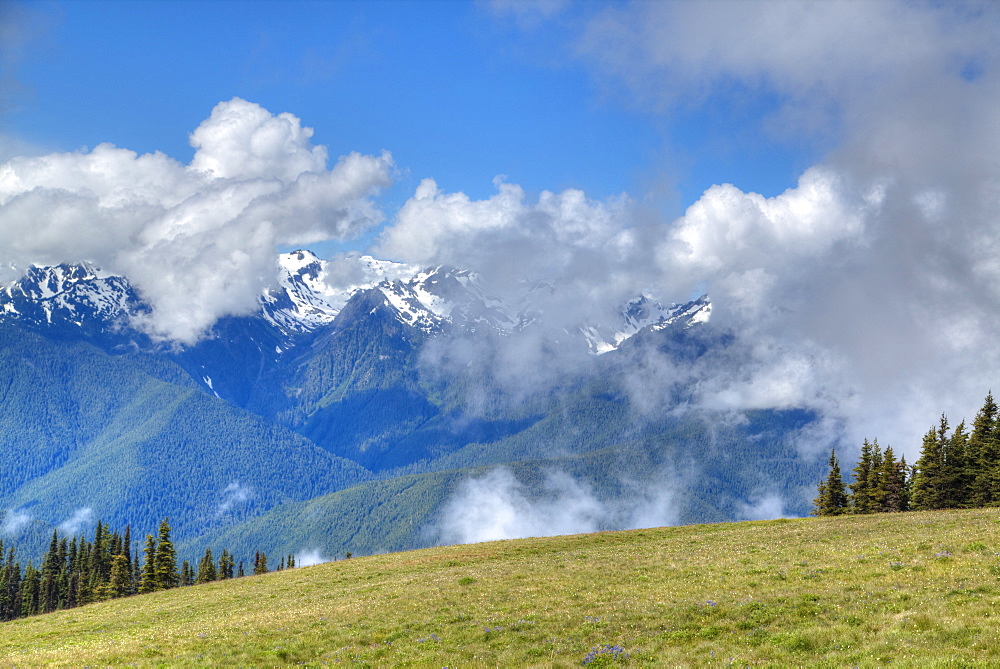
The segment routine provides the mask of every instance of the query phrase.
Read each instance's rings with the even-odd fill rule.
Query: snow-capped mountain
[[[644,329],[661,330],[678,323],[685,328],[710,321],[712,307],[707,295],[683,304],[672,304],[668,307],[664,307],[658,302],[644,294],[626,303],[621,310],[621,321],[615,325],[585,326],[580,329],[590,348],[591,352],[598,355],[615,350],[625,341]]]
[[[333,261],[322,260],[306,249],[282,254],[278,258],[277,286],[264,291],[259,299],[263,316],[285,334],[308,332],[333,321],[350,298],[355,292],[373,288],[383,282],[404,276],[411,276],[419,270],[416,266],[375,259],[370,256],[351,256]]]
[[[520,321],[500,299],[489,294],[476,274],[470,271],[446,267],[424,268],[408,280],[383,281],[376,287],[397,312],[401,321],[430,334],[440,331],[447,323],[471,331],[486,328],[502,334],[509,334],[518,328]]]
[[[0,317],[14,318],[34,324],[70,325],[108,329],[116,329],[127,326],[130,318],[147,310],[125,277],[105,273],[88,263],[78,263],[45,267],[31,266],[21,278],[0,290]]]
[[[287,335],[311,331],[334,320],[351,297],[359,291],[374,290],[382,294],[385,306],[394,310],[397,320],[431,335],[450,324],[471,329],[488,327],[500,332],[511,332],[517,327],[518,321],[498,298],[489,295],[474,272],[440,266],[427,268],[376,259],[370,256],[352,256],[331,261],[321,260],[308,250],[282,254],[279,260],[279,278],[277,287],[264,291],[260,299],[263,316]]]
[[[476,272],[443,266],[425,268],[363,256],[349,256],[323,261],[309,251],[301,250],[279,255],[275,285],[261,292],[259,317],[278,331],[283,350],[294,346],[296,338],[333,323],[351,298],[364,291],[370,304],[381,303],[398,322],[431,336],[450,330],[513,335],[545,318],[526,296],[515,308],[490,293]],[[150,311],[126,278],[105,272],[87,263],[46,267],[32,266],[20,279],[0,290],[0,318],[11,318],[37,325],[60,325],[109,332],[126,330],[134,318]],[[578,328],[591,353],[601,354],[616,350],[622,343],[644,329],[661,329],[678,323],[685,327],[708,321],[712,307],[706,295],[689,303],[665,307],[651,297],[642,295],[624,305],[615,319]]]

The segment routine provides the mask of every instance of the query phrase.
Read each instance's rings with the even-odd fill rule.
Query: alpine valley
[[[711,411],[687,407],[691,387],[669,370],[715,357],[738,357],[733,334],[713,325],[708,297],[668,306],[641,294],[614,314],[553,333],[536,298],[552,286],[526,285],[517,303],[497,298],[473,271],[446,267],[414,267],[358,255],[341,259],[336,268],[305,250],[280,255],[276,282],[261,294],[256,314],[223,318],[194,346],[153,339],[142,326],[152,311],[128,281],[85,263],[31,268],[0,291],[0,530],[27,556],[42,554],[54,527],[78,532],[99,520],[147,533],[168,516],[181,557],[195,558],[207,548],[226,547],[236,553],[313,554],[325,559],[492,538],[738,519],[768,514],[805,515],[825,462],[799,456],[795,439],[818,418],[806,410]],[[639,379],[653,377],[657,393],[645,392]]]

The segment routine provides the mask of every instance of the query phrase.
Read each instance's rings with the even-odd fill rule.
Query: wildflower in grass
[[[605,644],[594,648],[586,655],[582,662],[583,665],[598,664],[603,664],[609,661],[621,659],[627,659],[629,655],[621,645],[615,645]]]

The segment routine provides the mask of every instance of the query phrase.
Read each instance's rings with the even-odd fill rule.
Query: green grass
[[[465,545],[362,558],[114,601],[0,625],[0,659],[4,665],[276,666],[352,664],[362,666],[580,666],[588,658],[591,666],[753,665],[794,666],[951,666],[995,664],[1000,652],[1000,511],[993,509],[706,525]]]

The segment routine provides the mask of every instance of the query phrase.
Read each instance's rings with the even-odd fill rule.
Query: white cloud
[[[551,474],[544,488],[553,495],[547,500],[531,500],[526,488],[506,468],[495,468],[481,477],[466,479],[445,508],[441,525],[441,538],[443,543],[470,543],[523,537],[571,534],[596,531],[607,512],[588,488],[564,474]]]
[[[773,493],[768,493],[748,503],[741,503],[738,510],[739,518],[745,520],[767,520],[786,517],[784,512],[785,506],[785,501],[780,495]]]
[[[70,518],[67,519],[58,525],[58,529],[65,535],[76,535],[87,526],[93,523],[93,510],[89,507],[84,507],[74,511]]]
[[[238,98],[217,104],[208,118],[190,135],[190,144],[197,150],[190,165],[193,170],[206,172],[217,178],[256,179],[278,179],[286,183],[293,182],[302,172],[319,172],[325,169],[327,157],[326,147],[310,145],[313,129],[301,126],[300,119],[287,112],[274,116],[260,106],[248,104]]]
[[[15,536],[19,535],[21,531],[31,520],[30,514],[23,510],[11,509],[5,510],[3,521],[0,525],[0,534],[8,536]]]
[[[928,423],[943,410],[956,419],[973,414],[1000,371],[1000,356],[989,335],[1000,330],[1000,124],[995,110],[1000,108],[1000,7],[995,3],[789,2],[627,3],[604,6],[588,15],[575,52],[602,82],[640,110],[651,114],[703,108],[767,109],[757,125],[738,118],[709,140],[740,146],[741,133],[761,134],[779,142],[807,142],[826,151],[824,162],[804,171],[797,186],[771,199],[727,184],[710,187],[677,221],[652,225],[633,208],[615,212],[615,222],[602,232],[607,255],[591,265],[590,290],[610,297],[607,284],[649,288],[667,299],[678,299],[704,287],[714,299],[713,323],[734,329],[741,343],[725,355],[687,365],[651,356],[628,382],[651,404],[669,397],[670,383],[694,382],[696,403],[714,408],[813,407],[828,415],[813,442],[829,443],[829,436],[845,436],[850,444],[875,435],[913,458]],[[478,251],[506,259],[507,268],[521,267],[520,254],[506,254],[504,243],[468,226],[431,224],[421,230],[457,249],[477,239]],[[563,263],[556,274],[574,288],[553,299],[591,309],[585,264]],[[539,246],[548,257],[584,259],[594,246],[568,239]],[[503,228],[522,236],[531,225],[525,211],[519,224]],[[625,245],[611,243],[615,224]]]
[[[14,158],[0,165],[0,234],[5,240],[0,261],[18,266],[87,260],[128,276],[154,310],[144,325],[151,334],[187,343],[195,341],[222,315],[252,312],[260,290],[273,280],[277,245],[302,244],[330,238],[346,239],[383,220],[371,197],[390,183],[391,155],[365,156],[354,153],[339,158],[331,169],[326,169],[326,148],[309,144],[313,132],[288,112],[275,116],[256,104],[236,98],[220,103],[190,137],[196,152],[189,166],[159,153],[141,155],[103,143],[90,151]]]
[[[232,481],[222,492],[221,499],[216,508],[216,515],[220,516],[226,514],[236,506],[251,499],[254,494],[254,489],[250,486],[246,486],[236,481]]]
[[[322,552],[318,549],[307,549],[299,552],[295,554],[295,563],[297,567],[305,567],[330,562],[331,560],[323,556]]]
[[[620,529],[668,525],[676,522],[676,510],[668,486],[656,486],[644,492],[633,485],[625,488],[634,488],[630,497],[609,502],[600,500],[588,485],[561,471],[549,471],[539,489],[531,492],[507,468],[497,467],[480,476],[464,480],[443,510],[439,528],[441,544],[467,543],[536,536],[550,536],[591,532],[607,529]]]

